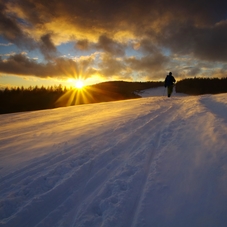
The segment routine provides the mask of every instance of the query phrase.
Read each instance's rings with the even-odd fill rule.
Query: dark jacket
[[[171,75],[167,75],[165,81],[165,87],[171,86],[176,82],[175,78]]]

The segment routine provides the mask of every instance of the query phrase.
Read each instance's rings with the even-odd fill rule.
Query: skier
[[[172,72],[168,72],[170,73],[166,76],[165,81],[165,85],[163,86],[167,87],[167,93],[168,97],[170,97],[173,91],[173,87],[175,82],[176,82],[175,78],[172,76]]]

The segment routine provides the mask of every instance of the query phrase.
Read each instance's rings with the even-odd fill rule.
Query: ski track
[[[166,147],[171,141],[172,143],[173,134],[171,129],[173,128],[172,124],[174,124],[173,122],[175,121],[176,115],[172,115],[175,117],[169,121],[171,122],[164,121],[166,122],[162,122],[162,124],[166,124],[167,126],[163,128],[157,133],[156,133],[154,141],[155,141],[155,144],[152,150],[154,150],[148,156],[146,164],[145,162],[144,171],[144,175],[142,179],[141,186],[141,187],[138,193],[138,198],[135,200],[135,204],[133,210],[132,219],[132,223],[126,226],[131,226],[133,227],[137,226],[141,226],[141,220],[137,220],[139,219],[139,215],[141,211],[141,207],[143,206],[143,201],[146,197],[147,189],[147,187],[150,187],[150,183],[155,176],[156,172],[157,172],[156,168],[157,162],[162,154],[160,147],[165,143]],[[172,107],[167,110],[168,116],[173,114],[173,110],[174,112],[173,107]],[[160,116],[162,119],[163,121],[163,116]],[[167,137],[168,139],[169,142],[167,142]],[[164,133],[166,133],[167,131],[168,135]]]
[[[158,121],[159,118],[169,110],[169,109],[166,108],[162,113],[151,118],[150,113],[148,116],[148,120],[143,125],[139,126],[136,130],[134,129],[133,133],[126,138],[124,142],[119,144],[119,149],[121,149],[125,150],[124,146],[125,147],[128,147],[129,141],[136,141],[128,148],[127,155],[125,152],[124,157],[126,158],[122,157],[123,160],[128,157],[131,153],[135,156],[136,160],[139,158],[137,157],[142,155],[140,154],[148,150],[146,148],[147,144],[151,144],[151,139],[153,137],[152,142],[156,143],[156,136],[151,137],[150,134],[147,138],[140,139],[142,138],[138,135],[142,135],[144,131],[144,130],[148,132],[149,135],[149,128],[152,128],[150,124],[155,122],[153,121]],[[84,215],[78,215],[79,217],[76,218],[75,223],[74,221],[75,226],[84,226],[80,223],[82,222],[82,224],[84,220],[80,221],[80,216]],[[121,174],[120,177],[116,172],[113,176],[113,180],[112,178],[111,181],[116,182],[118,181],[118,178],[121,178]],[[100,208],[100,205],[95,205],[95,206],[97,210],[98,216],[102,216],[102,212]],[[123,192],[126,191],[127,186],[127,182],[123,182],[123,186],[120,186]],[[127,172],[127,177],[131,177],[132,179],[135,172],[130,170],[128,174]],[[88,209],[89,209],[90,203],[81,210],[85,210],[85,214]],[[125,163],[123,162],[118,166],[118,170],[120,168],[124,168]],[[130,226],[127,219],[125,224],[124,222],[121,226]],[[105,226],[110,225],[110,223],[102,224],[100,221],[100,226]],[[151,161],[151,157],[153,156],[154,152],[155,151],[151,152],[150,152],[149,156],[151,156],[150,159],[150,163]],[[126,164],[132,166],[131,162]],[[142,158],[148,158],[145,156],[143,157],[139,157]],[[115,171],[112,167],[111,171]],[[101,198],[105,198],[105,196],[101,196]],[[105,180],[104,182],[104,186],[106,184]],[[128,211],[133,212],[131,209]],[[107,179],[110,179],[109,175]],[[143,185],[146,182],[142,182]],[[133,213],[129,214],[133,216]],[[88,221],[86,217],[86,222]],[[150,165],[149,162],[148,165]],[[131,160],[133,159],[132,157]]]
[[[214,99],[210,103],[210,96],[205,96],[194,102],[195,98],[187,97],[182,98],[176,97],[170,99],[158,98],[159,103],[152,98],[144,98],[138,106],[146,110],[143,114],[139,113],[123,119],[116,123],[114,128],[101,131],[75,143],[68,141],[57,143],[49,150],[53,151],[29,162],[26,166],[20,168],[1,177],[0,222],[0,226],[8,227],[15,226],[21,227],[72,226],[80,227],[95,226],[112,227],[116,226],[123,227],[134,227],[149,226],[143,218],[143,213],[146,201],[152,189],[161,186],[156,183],[159,166],[170,144],[178,144],[177,139],[182,132],[189,127],[187,120],[193,118],[193,113],[207,110],[214,114],[217,119],[226,122],[226,118],[221,111],[217,111],[217,106],[226,110],[226,105]],[[225,131],[225,124],[221,130]]]

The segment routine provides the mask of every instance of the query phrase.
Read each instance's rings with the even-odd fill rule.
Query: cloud
[[[23,75],[30,76],[36,76],[46,78],[44,77],[58,76],[59,74],[55,68],[54,65],[46,64],[39,64],[35,61],[30,59],[24,55],[22,54],[16,54],[11,56],[6,60],[4,60],[0,59],[0,65],[1,73],[13,74],[18,75],[25,76]]]
[[[100,74],[108,79],[112,77],[116,78],[120,78],[128,80],[133,80],[133,74],[134,76],[136,71],[137,76],[136,74],[137,79],[144,80],[161,79],[165,76],[168,65],[170,63],[169,58],[166,57],[159,52],[154,53],[156,54],[151,54],[141,58],[122,56],[124,57],[117,58],[108,54],[103,54],[99,65],[99,74]]]
[[[18,21],[14,14],[13,13],[9,13],[7,8],[6,7],[6,6],[1,3],[0,4],[0,34],[2,34],[4,38],[12,43],[13,43],[20,47],[25,47],[31,50],[32,49],[34,49],[36,45],[34,41],[25,30],[23,32],[23,29],[18,22]]]
[[[78,40],[76,44],[75,43],[75,48],[78,48],[80,50],[88,50],[89,48],[89,41],[86,39],[82,39],[84,40]]]
[[[145,53],[146,54],[158,54],[160,52],[160,48],[159,48],[152,42],[147,37],[146,39],[142,39],[139,44],[138,49],[139,49]]]
[[[0,46],[5,46],[5,47],[13,45],[12,43],[6,43],[8,44],[4,43],[0,43]]]
[[[197,27],[193,24],[191,22],[187,22],[179,25],[173,24],[167,28],[163,30],[162,34],[158,35],[157,39],[161,46],[169,48],[173,53],[185,55],[192,55],[196,58],[202,60],[226,62],[227,60],[227,56],[226,52],[227,46],[227,21],[224,21],[209,27]]]
[[[43,63],[38,63],[36,60],[28,58],[25,54],[16,54],[11,56],[6,60],[0,59],[0,72],[3,73],[16,75],[23,76],[34,76],[42,78],[74,78],[79,77],[80,73],[84,73],[83,76],[86,76],[86,71],[89,69],[89,65],[92,64],[93,58],[94,57],[90,57],[86,59],[78,60],[77,62],[71,59],[63,58],[56,58],[53,62],[49,62],[45,64]]]
[[[125,54],[124,51],[125,47],[124,44],[117,42],[110,38],[105,35],[101,35],[99,38],[97,45],[96,43],[96,48],[98,49],[105,50],[103,51],[112,55],[121,56],[123,56]]]
[[[126,45],[117,41],[112,39],[106,35],[102,35],[98,38],[97,42],[90,42],[86,39],[78,40],[75,45],[75,48],[81,50],[92,50],[90,49],[102,51],[111,55],[116,56],[122,56],[126,53],[125,52]]]
[[[92,1],[86,1],[80,0],[76,1],[70,0],[66,0],[63,2],[55,1],[50,4],[40,0],[34,1],[24,0],[22,5],[21,1],[16,2],[14,8],[10,3],[7,8],[16,10],[17,15],[24,18],[35,27],[41,29],[41,25],[44,30],[48,28],[48,25],[54,25],[55,20],[61,22],[58,27],[53,27],[54,30],[60,32],[61,24],[70,26],[74,35],[74,31],[84,31],[84,38],[88,34],[94,33],[99,38],[100,33],[113,34],[119,31],[129,31],[135,33],[142,32],[141,36],[147,32],[150,28],[154,29],[156,25],[163,26],[167,25],[173,21],[184,21],[188,18],[198,24],[211,24],[220,21],[226,14],[225,8],[226,4],[225,1],[199,1],[195,3],[188,0],[184,1],[177,0],[170,2],[166,0],[154,1],[145,0],[145,1],[134,0],[116,1],[107,1],[105,2],[100,0]],[[18,13],[19,11],[24,13]]]
[[[103,54],[102,57],[101,62],[99,64],[99,74],[100,74],[104,77],[108,78],[115,77],[119,75],[123,74],[123,72],[126,67],[123,62],[122,59],[118,59],[114,57],[112,57],[108,54]]]
[[[54,58],[55,57],[57,57],[57,50],[51,39],[51,34],[47,34],[43,35],[40,39],[40,49],[43,54],[47,60],[50,60]]]
[[[154,55],[150,55],[143,57],[140,59],[134,58],[136,57],[126,59],[126,61],[130,66],[133,69],[137,71],[138,71],[142,70],[147,72],[158,71],[164,69],[167,64],[169,61],[169,59],[160,53],[158,53]]]
[[[210,61],[215,61],[226,62],[227,60],[227,44],[226,39],[227,41],[227,20],[222,22],[221,22],[210,28],[204,28],[200,30],[197,34],[195,42],[195,47],[193,52],[195,56],[201,59],[209,60]]]

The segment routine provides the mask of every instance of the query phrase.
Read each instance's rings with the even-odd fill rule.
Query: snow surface
[[[84,105],[40,111],[0,115],[0,150],[0,226],[15,227],[83,227],[214,227],[227,227],[227,94],[195,96],[185,96],[174,93],[170,99],[163,95],[163,87],[142,92],[143,99],[139,99]]]

